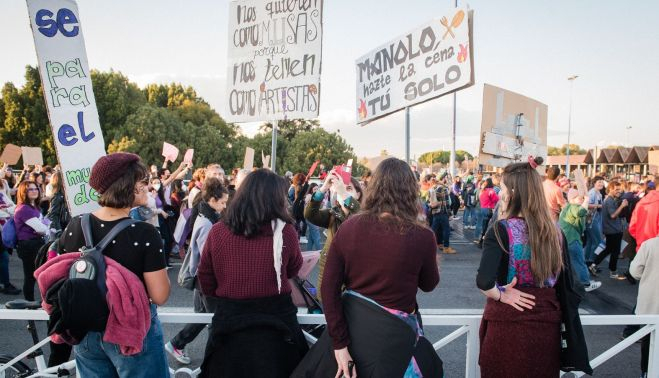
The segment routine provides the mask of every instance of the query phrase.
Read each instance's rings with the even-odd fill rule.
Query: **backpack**
[[[194,290],[195,284],[195,280],[196,276],[191,274],[190,269],[190,264],[192,252],[191,250],[188,250],[184,258],[180,269],[178,275],[177,281],[180,286],[186,289],[190,290]]]
[[[17,244],[17,232],[15,222],[13,216],[7,220],[7,221],[2,228],[2,241],[4,246],[9,249],[15,249]]]
[[[104,298],[107,292],[105,277],[106,264],[103,255],[103,251],[114,238],[122,231],[129,226],[140,221],[132,219],[125,219],[113,227],[110,231],[98,244],[94,245],[92,234],[90,219],[90,214],[84,214],[81,218],[81,226],[85,242],[85,246],[80,249],[81,257],[74,261],[69,271],[69,279],[81,278],[91,280],[96,282],[97,286]]]

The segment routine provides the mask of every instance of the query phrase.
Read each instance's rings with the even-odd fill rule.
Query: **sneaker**
[[[447,254],[453,254],[457,253],[457,251],[451,247],[444,247],[443,250],[444,253]]]
[[[616,271],[612,271],[611,273],[610,271],[610,277],[611,279],[620,280],[626,280],[626,277],[623,275],[617,274],[617,272]]]
[[[599,281],[595,281],[591,280],[589,284],[586,286],[584,286],[584,288],[586,292],[590,292],[599,288],[603,284]]]
[[[1,291],[3,293],[9,295],[17,295],[21,293],[21,290],[15,287],[10,283],[7,283]]]
[[[174,347],[173,347],[171,341],[166,344],[165,345],[165,350],[174,358],[180,363],[183,364],[190,364],[191,361],[189,357],[185,354],[183,350],[180,350]]]
[[[597,276],[597,267],[594,263],[587,267],[592,276]]]
[[[453,220],[457,220],[461,219],[461,217],[455,216],[452,217]]]
[[[305,236],[301,237],[300,238],[299,243],[302,244],[307,244],[308,242],[308,241],[307,237],[303,237]]]

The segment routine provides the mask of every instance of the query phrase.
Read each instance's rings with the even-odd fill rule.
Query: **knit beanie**
[[[92,168],[89,183],[92,188],[96,190],[99,194],[103,194],[110,186],[124,174],[127,167],[131,164],[140,160],[139,156],[135,154],[119,152],[107,155],[102,157],[96,162]]]

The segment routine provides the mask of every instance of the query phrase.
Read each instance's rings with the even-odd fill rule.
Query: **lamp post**
[[[632,126],[628,126],[624,129],[626,129],[627,135],[626,134],[627,138],[627,147],[631,147],[630,142],[630,131],[632,128]]]
[[[571,125],[572,101],[573,85],[574,81],[578,78],[578,75],[572,75],[567,78],[568,81],[570,81],[570,100],[569,105],[568,128],[568,136],[566,152],[566,160],[565,173],[568,178],[570,173],[569,167],[570,147]]]

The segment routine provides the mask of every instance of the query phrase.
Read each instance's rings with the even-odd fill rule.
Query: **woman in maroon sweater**
[[[211,228],[203,250],[197,276],[203,296],[215,297],[216,309],[200,377],[233,376],[260,377],[288,377],[306,352],[308,348],[296,317],[297,308],[293,305],[289,280],[297,275],[302,263],[297,233],[287,209],[287,193],[288,185],[283,178],[266,169],[259,169],[247,175],[228,207],[222,220]]]
[[[416,178],[408,165],[400,159],[390,158],[381,162],[373,176],[360,214],[354,216],[343,223],[331,245],[321,288],[325,313],[339,371],[347,377],[353,377],[349,364],[352,358],[348,349],[350,342],[348,327],[343,311],[342,286],[347,289],[346,293],[368,299],[391,313],[418,325],[416,314],[417,305],[416,298],[417,288],[427,292],[434,289],[440,280],[436,260],[436,244],[433,232],[417,220],[418,213],[417,202],[419,188]]]

